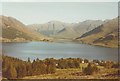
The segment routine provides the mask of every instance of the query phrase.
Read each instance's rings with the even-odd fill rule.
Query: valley
[[[60,42],[66,42],[67,39],[68,43],[70,41],[77,43],[83,43],[93,45],[102,46],[106,47],[117,48],[118,46],[118,18],[111,19],[103,21],[99,20],[87,20],[82,22],[76,23],[66,23],[58,21],[51,21],[47,23],[43,24],[38,24],[24,25],[23,23],[16,19],[12,17],[0,16],[0,20],[2,20],[2,23],[1,21],[0,25],[2,32],[2,36],[0,37],[0,41],[5,42],[24,42],[37,41]]]
[[[118,2],[60,2],[51,2],[53,1],[47,2],[27,1],[14,1],[12,2],[2,2],[0,8],[1,6],[0,23],[0,52],[1,50],[0,59],[0,80],[5,81],[17,81],[22,80],[24,81],[29,80],[33,81],[34,80],[42,80],[46,81],[50,80],[63,81],[78,81],[82,80],[85,81],[89,80],[92,81],[96,80],[101,81],[116,81],[120,78],[120,74],[119,51],[119,33],[120,33],[119,29]]]

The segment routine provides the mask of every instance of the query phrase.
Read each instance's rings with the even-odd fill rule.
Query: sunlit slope
[[[10,17],[2,16],[0,16],[0,20],[2,21],[0,24],[0,26],[2,30],[2,37],[5,41],[5,39],[10,40],[14,40],[15,41],[20,40],[18,41],[22,40],[20,41],[25,40],[35,40],[33,41],[37,40],[36,41],[47,39],[46,40],[50,39],[38,33],[27,28],[26,25],[25,25],[19,21],[14,18]]]
[[[78,38],[76,39],[83,41],[85,43],[89,43],[90,44],[103,46],[112,47],[118,47],[118,18],[116,18],[111,20],[110,20],[101,25],[94,29],[84,34]]]

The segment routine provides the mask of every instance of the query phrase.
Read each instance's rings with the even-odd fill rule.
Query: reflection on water
[[[17,57],[21,59],[26,60],[29,56],[32,59],[38,58],[42,59],[47,58],[66,58],[73,57],[84,58],[91,59],[108,60],[117,60],[118,56],[118,49],[113,48],[109,48],[94,46],[83,44],[67,43],[57,43],[41,42],[31,42],[27,43],[3,43],[2,49],[3,47],[3,53],[6,55]]]

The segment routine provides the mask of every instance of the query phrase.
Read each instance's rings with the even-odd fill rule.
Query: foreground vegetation
[[[90,79],[117,79],[118,77],[118,67],[119,67],[117,62],[107,61],[102,61],[96,60],[90,61],[86,59],[74,58],[70,58],[62,59],[64,58],[58,59],[48,58],[43,60],[39,60],[38,58],[35,60],[34,60],[31,62],[30,58],[28,58],[28,61],[23,61],[19,59],[7,56],[3,56],[2,71],[4,80],[5,79],[87,79],[85,78]]]
[[[56,69],[56,73],[52,74],[46,74],[42,75],[30,76],[23,77],[22,79],[118,79],[118,75],[116,75],[117,73],[117,69],[113,68],[109,69],[105,69],[105,67],[101,72],[91,75],[85,75],[82,71],[81,69],[75,68],[74,69],[72,68],[68,69]]]

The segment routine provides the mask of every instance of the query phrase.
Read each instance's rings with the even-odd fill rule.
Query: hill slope
[[[1,40],[3,40],[3,42],[18,41],[24,41],[28,40],[35,41],[45,40],[46,38],[46,40],[50,39],[38,33],[27,28],[26,25],[25,25],[19,21],[14,18],[10,17],[2,16],[0,16],[0,21],[1,19],[0,26],[2,30],[2,35]]]
[[[72,38],[73,39],[80,36],[85,33],[93,29],[103,23],[103,21],[97,20],[88,20],[81,22],[77,24],[77,25],[73,27],[69,27],[65,28],[57,34],[58,37],[65,38]]]
[[[43,34],[48,36],[57,34],[58,32],[64,28],[75,25],[75,24],[70,23],[66,23],[58,21],[52,21],[42,24],[34,24],[28,25],[28,29],[29,28]]]
[[[96,45],[104,46],[111,47],[118,47],[118,18],[117,18],[110,20],[101,25],[94,29],[88,32],[77,38],[79,40],[83,41],[85,43]]]

